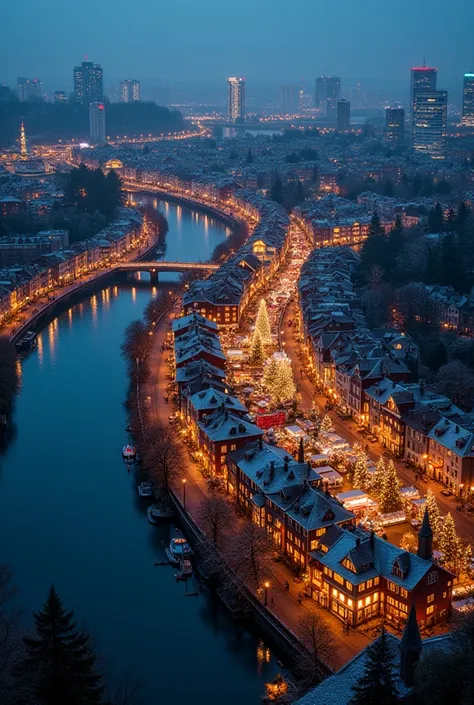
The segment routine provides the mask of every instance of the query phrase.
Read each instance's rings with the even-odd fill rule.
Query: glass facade
[[[474,126],[474,73],[467,73],[464,75],[463,88],[463,97],[462,120],[462,124]]]
[[[420,93],[414,96],[412,123],[412,147],[415,152],[427,154],[433,158],[444,158],[447,123],[447,91],[433,91]]]

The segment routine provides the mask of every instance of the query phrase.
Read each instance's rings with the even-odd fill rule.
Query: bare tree
[[[146,323],[150,326],[154,324],[170,304],[171,300],[171,296],[168,291],[160,289],[155,297],[151,299],[145,308],[144,315]]]
[[[337,651],[333,635],[326,621],[317,612],[306,612],[300,619],[298,623],[298,634],[302,642],[306,648],[306,652],[301,658],[298,665],[298,673],[303,683],[308,687],[320,681],[326,672],[324,664],[330,663]]]
[[[176,482],[177,478],[183,474],[185,465],[181,448],[178,445],[171,431],[163,426],[157,424],[147,428],[143,434],[142,449],[143,460],[145,466],[150,472],[155,479],[159,487],[164,490],[169,491]]]
[[[140,319],[132,322],[126,327],[124,341],[121,347],[122,355],[127,363],[129,375],[134,379],[138,375],[139,381],[144,381],[148,375],[148,366],[147,361],[152,345],[152,337],[144,323]]]
[[[262,529],[252,522],[249,521],[244,523],[241,529],[234,539],[229,547],[229,561],[231,566],[237,575],[245,582],[253,583],[256,588],[259,589],[264,578],[270,574],[269,565],[275,548],[270,538]]]
[[[465,411],[471,411],[474,401],[474,374],[465,364],[458,360],[454,360],[441,367],[437,373],[435,382],[437,390],[447,396],[457,405]]]
[[[212,496],[205,499],[199,509],[198,518],[198,522],[216,548],[221,548],[227,537],[227,535],[232,529],[235,522],[235,514],[229,502],[223,498],[218,496]]]
[[[138,694],[139,692],[139,684],[137,679],[133,673],[126,671],[113,686],[108,689],[111,691],[106,700],[112,705],[138,705],[141,701]]]

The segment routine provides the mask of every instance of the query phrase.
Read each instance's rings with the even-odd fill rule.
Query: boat
[[[169,508],[164,507],[157,504],[154,504],[149,507],[147,511],[148,521],[152,524],[156,524],[162,521],[168,520],[173,518],[175,514],[173,508],[169,507]]]
[[[180,572],[183,577],[187,577],[192,575],[193,570],[191,561],[187,557],[186,559],[182,559],[180,562]]]
[[[33,331],[27,331],[20,339],[16,341],[15,346],[18,352],[27,351],[33,350],[37,345],[37,334]]]
[[[137,452],[135,447],[129,444],[128,444],[122,448],[122,456],[125,462],[130,463],[134,462],[135,461]]]
[[[168,558],[172,563],[176,564],[180,563],[181,559],[186,558],[192,555],[192,550],[185,538],[179,536],[172,539],[169,546],[165,551]]]
[[[152,483],[147,481],[145,482],[141,482],[138,486],[137,490],[140,497],[145,498],[152,498],[153,496],[154,491],[154,487]]]

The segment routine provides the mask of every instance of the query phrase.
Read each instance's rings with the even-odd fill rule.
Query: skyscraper
[[[388,142],[394,145],[399,145],[403,143],[405,138],[405,110],[401,108],[386,108],[386,122],[385,129],[387,142]]]
[[[412,129],[412,137],[413,135],[413,121],[415,96],[424,92],[436,91],[437,73],[437,69],[428,67],[427,68],[424,62],[422,67],[415,67],[411,69],[410,105],[410,118]]]
[[[447,91],[422,91],[414,95],[412,126],[412,146],[414,151],[420,154],[425,154],[437,159],[444,158],[447,123]]]
[[[325,108],[326,95],[327,87],[326,88],[327,78],[325,77],[317,77],[315,83],[315,91],[314,106],[319,109],[324,110]]]
[[[300,87],[295,84],[290,85],[285,85],[281,87],[280,104],[283,113],[288,114],[293,114],[297,112],[300,106]]]
[[[337,103],[340,98],[340,78],[335,76],[331,77],[320,77],[316,79],[315,88],[315,107],[321,109],[328,121],[335,123],[337,116]]]
[[[87,61],[78,66],[74,67],[74,97],[77,102],[88,104],[95,102],[101,102],[103,99],[103,71],[100,65]]]
[[[105,122],[105,106],[103,102],[97,101],[89,103],[90,140],[94,143],[102,143],[106,141]]]
[[[20,76],[17,80],[17,93],[18,99],[22,102],[41,101],[43,97],[42,92],[42,82],[38,79],[28,79]]]
[[[337,131],[346,131],[350,130],[350,102],[345,99],[341,99],[337,101]]]
[[[133,102],[140,102],[140,81],[131,79],[126,79],[120,82],[120,86],[119,101],[124,103]]]
[[[462,122],[462,123],[466,125],[474,126],[474,73],[464,73],[463,90]]]
[[[243,122],[245,119],[246,106],[245,105],[245,79],[243,78],[232,77],[228,79],[228,118],[230,122]]]

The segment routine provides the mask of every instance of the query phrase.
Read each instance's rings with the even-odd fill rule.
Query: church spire
[[[20,151],[21,159],[27,159],[28,155],[27,148],[27,144],[25,130],[23,121],[21,122],[20,135]]]
[[[432,557],[433,534],[429,519],[428,507],[425,508],[422,524],[418,533],[418,547],[417,554],[421,559],[430,560]]]
[[[414,668],[420,657],[422,649],[422,641],[417,620],[415,604],[413,602],[410,611],[400,643],[400,676],[406,685],[409,687],[413,685]]]

